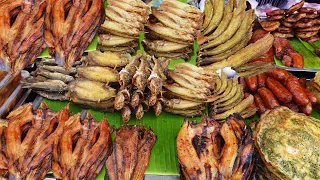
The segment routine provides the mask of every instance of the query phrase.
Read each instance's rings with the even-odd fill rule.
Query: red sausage
[[[314,93],[306,89],[304,89],[304,90],[310,101],[312,105],[315,105],[317,102],[317,98]]]
[[[293,76],[292,76],[287,79],[286,87],[291,94],[292,94],[293,98],[294,101],[300,106],[305,106],[310,102],[309,99],[304,90],[301,86],[297,78]]]
[[[248,92],[248,88],[245,81],[243,77],[240,77],[239,80],[239,84],[242,84],[243,86],[243,90],[244,92]]]
[[[312,109],[312,104],[309,102],[308,104],[304,106],[300,106],[300,112],[305,113],[303,114],[310,115],[312,113],[313,107]]]
[[[289,102],[289,103],[282,104],[282,105],[287,107],[293,111],[298,113],[299,111],[299,106],[293,102]]]
[[[306,88],[306,78],[299,78],[299,82],[302,87],[305,88]]]
[[[248,108],[248,109],[252,109],[257,107],[255,102],[253,102]],[[251,95],[250,93],[245,93],[244,95],[244,99]]]
[[[261,115],[269,109],[265,106],[265,105],[262,99],[258,93],[254,95],[254,99],[256,106],[257,104],[258,110],[260,114]]]
[[[267,78],[265,73],[263,73],[258,75],[257,76],[258,85],[259,89],[261,87],[266,87],[266,78]]]
[[[266,72],[266,74],[268,77],[272,77],[277,80],[281,82],[281,83],[285,83],[285,81],[292,75],[289,72],[284,69],[278,68],[274,68],[269,70]]]
[[[280,105],[273,93],[268,89],[264,87],[260,88],[259,87],[258,92],[259,94],[263,100],[264,103],[268,109],[273,109],[275,107],[280,106]]]
[[[257,77],[255,76],[251,76],[249,77],[245,77],[245,81],[248,88],[251,92],[256,92],[257,88],[258,88],[258,84]]]
[[[267,80],[267,86],[273,93],[278,99],[280,101],[284,103],[290,103],[288,102],[292,101],[292,94],[278,81],[271,77],[268,77]]]

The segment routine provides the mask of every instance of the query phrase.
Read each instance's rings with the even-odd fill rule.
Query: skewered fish
[[[0,69],[4,70],[9,71],[15,76],[16,75],[29,64],[32,63],[45,47],[45,43],[43,38],[44,12],[47,5],[47,1],[36,1],[14,0],[9,0],[5,1],[0,1],[0,15],[1,13],[0,22],[1,31],[0,34]]]
[[[244,121],[239,114],[234,114],[227,118],[226,122],[221,125],[214,120],[206,116],[205,115],[199,124],[186,120],[183,124],[177,136],[177,145],[178,157],[181,167],[181,175],[182,179],[222,179],[249,179],[253,170],[254,162],[254,148],[251,129],[245,125]]]
[[[47,3],[45,23],[45,27],[44,38],[50,49],[51,54],[59,65],[64,65],[67,69],[71,68],[72,64],[79,59],[80,59],[84,51],[92,40],[104,18],[104,6],[102,0],[87,0],[83,2],[77,1],[67,2],[63,0],[48,0]]]
[[[112,180],[123,180],[138,179],[136,180],[144,179],[144,173],[148,165],[151,152],[152,148],[156,141],[156,136],[151,129],[147,129],[146,127],[133,125],[124,125],[116,130],[115,140],[112,153],[109,157],[106,163],[106,168],[107,172],[106,174],[106,178]]]

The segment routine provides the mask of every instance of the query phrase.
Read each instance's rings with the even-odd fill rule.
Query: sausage
[[[259,89],[261,87],[266,87],[266,78],[267,78],[265,73],[263,73],[258,75],[257,76],[258,85]]]
[[[255,103],[258,108],[258,110],[260,114],[261,115],[269,109],[265,106],[265,105],[262,99],[258,93],[254,95],[254,99]]]
[[[240,77],[239,80],[239,84],[242,84],[243,86],[243,90],[244,92],[248,92],[248,88],[243,77]]]
[[[315,105],[317,103],[317,99],[316,95],[312,92],[306,89],[304,89],[304,90],[310,101],[312,105]]]
[[[298,113],[299,111],[299,106],[293,102],[288,102],[290,103],[286,103],[282,104],[282,105],[287,107],[293,111]]]
[[[307,115],[310,115],[312,112],[313,110],[312,105],[310,102],[304,106],[300,106],[300,112],[301,112]]]
[[[248,88],[251,92],[256,92],[257,88],[258,88],[258,84],[257,77],[255,76],[251,76],[249,77],[245,77],[245,81]]]
[[[306,88],[306,81],[307,83],[306,78],[299,78],[298,80],[300,84],[303,88]]]
[[[273,109],[275,107],[280,106],[280,105],[273,93],[268,89],[264,87],[258,89],[258,92],[264,103],[268,109]]]
[[[269,70],[266,73],[266,74],[268,77],[272,77],[277,80],[281,82],[281,83],[285,83],[287,79],[288,78],[292,75],[287,71],[284,69],[278,68],[274,68]]]
[[[252,109],[257,107],[255,102],[253,100],[253,102],[248,108],[248,109]],[[250,93],[245,93],[244,95],[244,99],[251,95]]]
[[[284,103],[290,103],[288,102],[292,101],[292,94],[278,81],[271,77],[268,77],[267,80],[267,86],[273,93],[277,98],[280,101]]]
[[[291,94],[292,94],[294,102],[298,104],[300,106],[305,106],[310,102],[309,99],[304,90],[301,86],[297,78],[293,76],[292,76],[287,79],[286,87]]]

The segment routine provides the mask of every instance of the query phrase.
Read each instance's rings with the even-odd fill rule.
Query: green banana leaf
[[[320,57],[316,56],[314,52],[314,48],[309,43],[297,38],[293,38],[289,40],[295,50],[299,52],[304,58],[304,68],[307,69],[320,69]],[[275,57],[274,57],[276,65],[278,66],[285,67],[281,60],[280,60]],[[320,41],[319,43],[318,42],[320,48]]]

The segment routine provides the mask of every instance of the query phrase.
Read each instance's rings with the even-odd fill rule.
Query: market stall
[[[285,6],[281,3],[269,4],[243,0],[206,0],[200,3],[171,0],[158,1],[126,0],[49,0],[45,1],[5,0],[0,2],[0,69],[0,179],[101,179],[122,180],[151,178],[212,179],[320,179],[318,155],[320,139],[319,131],[320,74],[316,72],[320,67],[320,11],[302,0]]]

